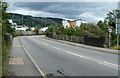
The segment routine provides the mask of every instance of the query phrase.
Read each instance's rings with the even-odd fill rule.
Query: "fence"
[[[80,43],[84,43],[84,37],[71,36],[61,35],[53,35],[53,37],[51,38],[62,40],[73,42]]]
[[[49,34],[48,36],[55,39],[68,41],[72,42],[85,44],[99,47],[105,47],[108,45],[106,43],[108,39],[105,39],[108,37],[102,36],[98,37],[94,37],[86,35],[83,37],[72,36],[60,35],[53,34]]]
[[[7,42],[10,46],[11,44],[12,46],[13,38],[12,34],[7,33],[5,36],[6,43]]]
[[[100,47],[105,47],[105,45],[106,43],[105,44],[106,40],[105,42],[106,38],[105,36],[94,37],[87,35],[85,35],[84,38],[84,44],[95,46]]]

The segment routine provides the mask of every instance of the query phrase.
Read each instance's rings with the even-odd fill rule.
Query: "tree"
[[[114,28],[116,28],[115,24],[116,20],[115,15],[117,14],[113,11],[108,13],[106,18],[104,18],[108,20],[108,25]]]
[[[104,20],[104,23],[101,19],[100,21],[98,21],[97,25],[98,25],[100,29],[102,29],[105,33],[106,35],[108,32],[108,25],[106,20]]]
[[[7,63],[6,65],[7,58],[8,60],[7,54],[8,56],[9,46],[10,46],[9,43],[10,43],[8,39],[9,39],[9,34],[13,34],[12,35],[14,34],[14,30],[15,29],[11,28],[11,26],[8,21],[8,13],[7,15],[6,11],[8,7],[8,3],[6,2],[4,2],[0,1],[0,2],[2,5],[1,4],[0,8],[2,12],[2,75],[5,76],[8,74],[8,73],[6,69]],[[1,31],[1,30],[0,29],[0,31]],[[0,54],[0,56],[1,56],[1,55]],[[0,66],[1,66],[1,65],[0,64]],[[0,68],[0,70],[1,70],[1,69]]]

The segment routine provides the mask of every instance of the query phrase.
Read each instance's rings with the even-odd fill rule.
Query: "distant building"
[[[34,31],[35,29],[35,27],[31,27],[31,30]]]
[[[76,27],[76,26],[80,27],[82,23],[88,23],[86,21],[80,20],[68,21],[69,20],[64,20],[63,19],[62,24],[65,28],[72,26],[70,27]]]
[[[8,21],[10,24],[14,24],[13,23],[12,19],[8,19]]]
[[[12,19],[8,19],[8,21],[11,25],[11,28],[15,28],[17,25],[17,23],[14,23]]]
[[[48,28],[49,27],[43,27],[43,28],[39,30],[39,34],[43,34]]]
[[[70,27],[70,25],[68,21],[69,20],[64,20],[63,19],[62,24],[65,28]]]
[[[88,23],[86,21],[82,20],[75,20],[70,22],[70,26],[74,27],[78,26],[76,27],[80,27],[82,23]]]
[[[43,27],[43,28],[39,30],[43,32],[44,32],[49,28],[47,27]]]
[[[24,27],[23,25],[17,25],[15,28],[16,31],[27,31],[25,30],[29,28],[28,27]]]

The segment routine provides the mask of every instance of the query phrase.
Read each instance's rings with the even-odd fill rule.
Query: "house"
[[[49,27],[43,27],[43,28],[39,30],[39,34],[44,34],[45,32],[48,28]]]
[[[70,27],[69,21],[64,19],[63,21],[62,19],[62,24],[65,28]]]
[[[69,22],[71,27],[76,27],[76,21],[71,21]]]
[[[16,31],[26,31],[26,27],[25,27],[22,25],[17,25],[15,28]]]
[[[78,26],[76,27],[80,27],[82,23],[88,23],[86,21],[79,19],[78,20],[70,21],[70,26],[74,27]]]
[[[35,29],[35,27],[31,27],[31,30],[34,31]]]
[[[71,21],[67,20],[63,20],[62,23],[62,24],[65,28],[70,27],[76,27],[76,26],[80,27],[82,23],[88,23],[86,21],[79,19],[77,20]]]
[[[12,19],[8,19],[8,21],[11,25],[11,28],[15,28],[17,25],[17,23],[14,23]]]

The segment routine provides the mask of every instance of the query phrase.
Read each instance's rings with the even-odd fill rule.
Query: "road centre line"
[[[98,63],[112,68],[117,69],[118,69],[118,65],[115,65],[111,63],[105,62],[96,62]]]

